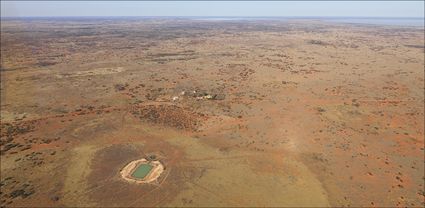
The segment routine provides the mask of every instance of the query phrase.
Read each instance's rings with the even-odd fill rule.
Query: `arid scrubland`
[[[136,18],[118,19],[57,19],[1,20],[1,206],[275,206],[424,206],[424,28],[331,23],[322,21],[302,20],[281,21],[274,20],[216,21],[185,19]],[[120,171],[128,162],[153,154],[166,168],[154,185],[129,183],[120,177]]]

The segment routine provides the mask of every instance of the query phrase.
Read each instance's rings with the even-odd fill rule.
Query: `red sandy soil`
[[[285,206],[289,207],[312,206],[348,206],[387,207],[424,206],[424,28],[381,26],[351,25],[313,21],[213,21],[160,19],[142,20],[92,20],[79,21],[65,20],[1,20],[1,206],[101,206],[133,207],[150,206]],[[119,170],[131,161],[153,155],[166,167],[157,184],[130,184],[120,178]],[[203,96],[212,99],[196,99]]]

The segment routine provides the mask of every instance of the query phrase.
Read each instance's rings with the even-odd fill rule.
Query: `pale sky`
[[[424,1],[297,1],[233,1],[162,1],[158,2],[150,1],[44,1],[5,1],[1,0],[1,17],[31,17],[54,16],[254,16],[289,16],[318,17],[322,16],[333,17],[343,16],[344,17],[424,17]]]

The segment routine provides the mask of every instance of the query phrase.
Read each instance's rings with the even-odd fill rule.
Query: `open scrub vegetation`
[[[88,206],[92,207],[213,206],[289,206],[293,207],[308,206],[424,206],[424,28],[349,24],[309,20],[240,20],[217,21],[163,18],[133,19],[63,19],[1,20],[1,206]],[[147,183],[139,183],[158,171],[155,161],[162,166],[155,179]],[[122,175],[126,165],[143,158],[142,164],[137,164]]]

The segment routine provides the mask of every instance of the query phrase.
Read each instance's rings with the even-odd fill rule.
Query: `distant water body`
[[[199,20],[222,21],[229,21],[252,20],[318,20],[332,22],[347,23],[357,24],[380,25],[384,25],[403,26],[424,27],[424,18],[387,18],[365,17],[198,17],[200,18],[193,18]]]
[[[1,20],[68,20],[80,21],[93,20],[102,20],[127,19],[131,20],[148,19],[187,19],[207,21],[246,21],[269,20],[281,20],[285,21],[294,20],[317,20],[330,22],[343,23],[354,24],[377,25],[401,26],[418,27],[424,27],[424,18],[405,18],[383,17],[243,17],[213,16],[215,17],[201,16],[196,17],[194,16],[156,16],[124,17],[109,17],[105,16],[95,17],[86,17],[80,16],[82,17],[1,17]]]
[[[424,19],[422,18],[330,18],[326,19],[326,18],[323,20],[327,20],[335,22],[348,23],[360,24],[379,25],[385,25],[404,26],[424,27]]]

